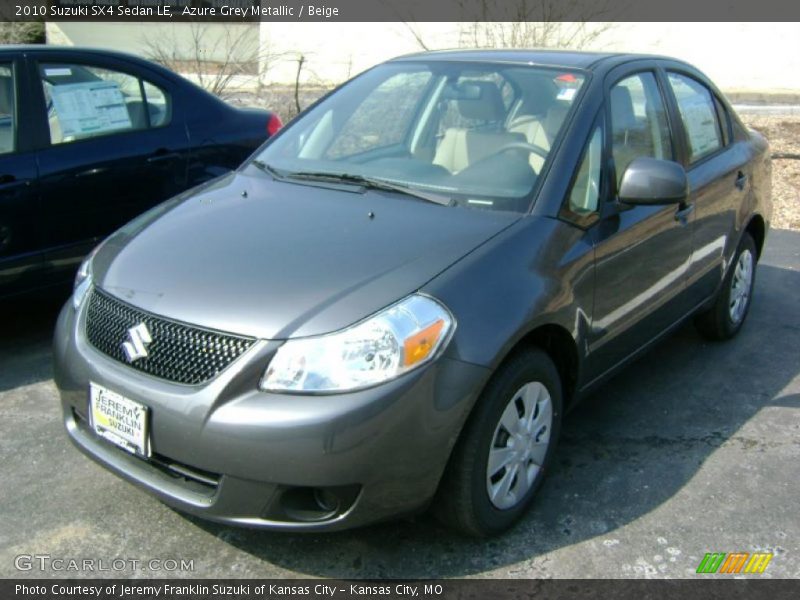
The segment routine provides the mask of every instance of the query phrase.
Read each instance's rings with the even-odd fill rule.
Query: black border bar
[[[0,597],[7,600],[14,599],[80,600],[85,599],[116,600],[185,600],[189,598],[200,600],[330,599],[335,600],[362,600],[366,598],[440,600],[497,600],[527,598],[539,600],[686,600],[692,598],[707,600],[788,600],[800,597],[800,580],[748,578],[744,579],[702,575],[694,579],[662,580],[601,580],[593,579],[571,580],[479,579],[441,580],[336,580],[314,579],[278,580],[214,580],[210,579],[174,580],[110,579],[0,580]]]
[[[507,21],[650,22],[669,21],[702,22],[738,21],[781,22],[800,20],[800,3],[788,0],[462,0],[0,0],[0,21],[8,21],[165,22],[197,21],[234,22],[272,21],[283,22],[313,21],[372,22],[444,22]]]

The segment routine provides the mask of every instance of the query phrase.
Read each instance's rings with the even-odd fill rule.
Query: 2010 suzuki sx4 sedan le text
[[[563,414],[580,398],[687,318],[693,317],[703,333],[718,340],[734,336],[743,324],[752,299],[755,271],[771,216],[769,151],[766,140],[745,128],[719,91],[697,69],[672,59],[632,55],[513,51],[461,51],[406,56],[370,69],[323,98],[265,144],[238,170],[159,205],[110,236],[84,261],[55,331],[55,370],[68,434],[77,447],[99,463],[182,511],[224,523],[288,530],[333,530],[365,524],[432,507],[445,522],[477,536],[499,533],[521,517],[551,464]]]

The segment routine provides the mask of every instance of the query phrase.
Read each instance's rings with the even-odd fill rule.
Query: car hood
[[[414,292],[466,254],[519,219],[519,215],[441,206],[393,193],[348,187],[306,185],[275,181],[262,174],[237,172],[164,203],[125,226],[106,241],[92,263],[96,286],[145,311],[203,327],[267,339],[320,335],[343,328]]]

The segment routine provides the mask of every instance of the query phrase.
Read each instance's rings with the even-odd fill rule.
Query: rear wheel
[[[475,408],[455,449],[440,486],[435,505],[436,515],[446,524],[465,533],[477,536],[487,536],[502,532],[519,519],[529,505],[550,463],[559,433],[562,409],[562,387],[558,371],[548,355],[536,348],[517,353],[501,367],[491,380]]]
[[[705,337],[715,340],[723,340],[731,338],[737,334],[748,314],[754,289],[757,251],[754,240],[749,233],[744,233],[731,265],[713,306],[705,312],[698,315],[695,320],[696,327]]]

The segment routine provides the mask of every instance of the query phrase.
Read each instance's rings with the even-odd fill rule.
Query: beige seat
[[[511,133],[504,131],[479,131],[462,128],[450,128],[446,132],[437,150],[433,163],[444,167],[452,173],[456,173],[477,162],[496,153],[510,144],[516,142],[525,142],[524,135]]]
[[[540,147],[545,150],[549,150],[562,125],[569,107],[561,102],[553,100],[544,113],[532,114],[519,114],[510,121],[508,128],[510,132],[522,134],[527,142]],[[544,158],[538,154],[530,153],[530,164],[538,174],[544,162]],[[525,111],[523,106],[521,111]]]
[[[457,106],[460,115],[465,119],[482,122],[481,127],[453,127],[446,130],[434,156],[433,163],[447,169],[452,173],[456,173],[481,160],[496,153],[501,149],[515,142],[525,142],[524,134],[508,132],[502,127],[506,112],[499,89],[493,82],[473,81],[468,84],[480,87],[479,97],[472,99],[459,99]]]

